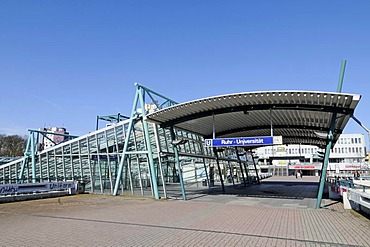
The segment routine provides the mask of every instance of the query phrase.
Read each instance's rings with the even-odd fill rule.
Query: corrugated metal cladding
[[[361,95],[330,92],[306,91],[262,91],[260,92],[248,92],[224,95],[200,99],[183,103],[157,111],[147,115],[148,120],[158,123],[163,127],[172,126],[199,134],[205,137],[211,137],[213,132],[213,118],[215,124],[216,138],[233,137],[269,136],[271,132],[271,121],[273,126],[273,135],[282,135],[284,144],[304,144],[325,145],[326,141],[318,137],[317,132],[328,133],[333,113],[337,113],[334,141],[338,138],[354,111],[361,97]]]

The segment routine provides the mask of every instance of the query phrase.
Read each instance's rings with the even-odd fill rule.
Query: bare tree
[[[6,136],[2,134],[0,134],[0,156],[1,156],[4,146],[4,142],[3,138]]]
[[[17,157],[23,156],[26,147],[27,139],[23,137],[16,135],[12,135],[8,136],[4,135],[0,135],[0,156]]]

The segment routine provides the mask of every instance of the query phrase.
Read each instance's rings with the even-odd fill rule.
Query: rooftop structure
[[[333,143],[335,143],[354,111],[360,99],[360,95],[325,92],[293,91],[264,91],[262,92],[250,92],[224,95],[196,100],[180,104],[149,114],[147,118],[165,128],[171,126],[207,137],[211,137],[214,135],[218,138],[253,136],[267,136],[272,135],[283,136],[283,144],[308,144],[322,146],[326,146],[326,135],[329,131],[333,113],[337,114],[333,136]]]

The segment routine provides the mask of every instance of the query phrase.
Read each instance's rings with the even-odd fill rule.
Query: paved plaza
[[[158,200],[129,196],[94,195],[88,194],[19,202],[0,204],[0,224],[1,236],[0,246],[370,246],[370,221],[352,210],[344,210],[341,203],[324,199],[322,209],[313,209],[315,199],[310,195],[314,182],[308,178],[300,180],[301,185],[297,185],[298,181],[281,181],[277,178],[264,181],[261,185],[254,185],[244,188],[233,186],[224,188],[226,193],[214,191],[210,194],[203,194],[198,191],[191,194],[188,201],[176,200]]]

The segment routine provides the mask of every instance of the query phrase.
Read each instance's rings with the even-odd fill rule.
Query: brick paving
[[[370,220],[350,210],[344,210],[341,203],[324,199],[325,209],[313,209],[309,207],[299,207],[295,200],[305,200],[301,198],[261,198],[244,196],[238,197],[231,195],[205,195],[188,201],[174,200],[162,200],[156,201],[152,199],[124,196],[90,195],[86,194],[66,197],[0,204],[0,246],[370,246]],[[287,200],[288,206],[274,203],[274,200]],[[256,204],[250,203],[254,200],[261,200]]]

